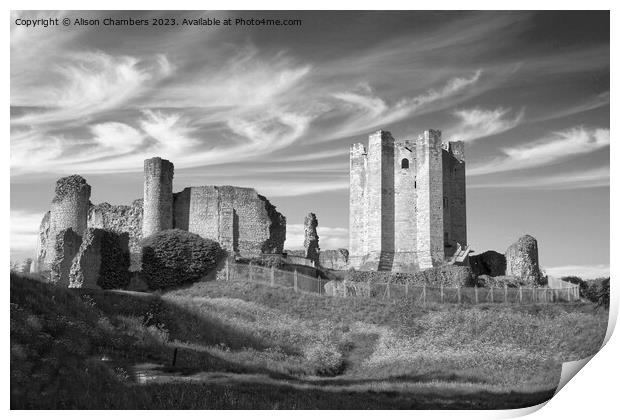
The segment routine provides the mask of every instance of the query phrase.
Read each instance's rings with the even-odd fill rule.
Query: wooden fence
[[[521,287],[517,288],[501,287],[480,288],[476,287],[452,287],[402,284],[390,283],[368,283],[345,281],[333,281],[330,295],[349,297],[359,296],[390,300],[401,299],[408,299],[422,304],[431,303],[477,304],[485,303],[512,304],[570,302],[579,300],[579,287],[575,285],[559,288],[538,287],[534,288]],[[237,280],[245,280],[273,287],[282,287],[292,289],[296,292],[315,293],[321,295],[326,295],[325,286],[330,280],[308,276],[294,271],[289,271],[249,264],[241,264],[227,263],[225,269],[225,277],[226,281]]]

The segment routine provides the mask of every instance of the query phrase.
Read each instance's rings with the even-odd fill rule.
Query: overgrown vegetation
[[[581,296],[590,301],[606,308],[609,308],[610,296],[610,278],[601,278],[593,280],[584,280],[576,276],[569,276],[565,277],[562,277],[562,280],[574,284],[579,285],[580,295]]]
[[[356,408],[514,408],[537,404],[550,398],[559,379],[561,362],[581,358],[597,352],[605,334],[608,312],[594,304],[440,306],[417,306],[405,300],[383,301],[370,298],[333,298],[269,288],[245,282],[199,282],[189,287],[160,294],[62,289],[12,274],[11,283],[11,408]],[[139,379],[145,363],[151,366],[151,379]],[[179,349],[175,367],[171,366],[174,348]]]
[[[403,284],[407,283],[414,286],[431,285],[436,286],[440,285],[447,286],[474,286],[474,280],[471,269],[467,266],[447,265],[443,265],[412,273],[381,271],[358,271],[350,268],[346,273],[347,279],[354,282],[370,283],[384,283]]]
[[[142,278],[152,290],[178,286],[187,283],[192,283],[206,276],[215,269],[219,260],[224,256],[224,252],[217,242],[203,238],[196,234],[177,229],[161,231],[145,239],[142,244],[143,249],[142,264]]]

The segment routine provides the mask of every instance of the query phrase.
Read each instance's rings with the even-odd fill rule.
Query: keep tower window
[[[407,158],[403,158],[401,162],[401,169],[408,169],[409,167],[409,160]]]

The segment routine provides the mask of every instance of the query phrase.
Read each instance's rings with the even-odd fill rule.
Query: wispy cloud
[[[319,226],[317,227],[317,231],[319,238],[319,245],[322,250],[345,248],[348,246],[348,229],[322,226],[321,227],[319,219]],[[285,249],[299,249],[303,248],[304,238],[304,224],[287,224],[287,238],[285,244]]]
[[[342,110],[348,115],[339,127],[325,139],[347,137],[367,132],[372,129],[402,120],[406,118],[453,104],[453,102],[441,103],[441,101],[458,96],[467,88],[476,84],[482,75],[482,70],[478,70],[468,76],[456,77],[449,80],[439,89],[431,89],[417,96],[410,98],[405,98],[395,101],[392,105],[388,105],[383,99],[373,94],[372,89],[366,88],[366,92],[349,91],[333,93],[333,97],[342,103]]]
[[[286,180],[276,181],[264,181],[248,180],[246,185],[251,185],[257,189],[259,193],[264,194],[270,197],[291,197],[307,195],[333,191],[346,191],[349,187],[348,174],[343,177],[316,180],[312,179],[308,179],[293,181]]]
[[[16,106],[23,105],[45,109],[45,111],[25,114],[13,119],[12,124],[26,124],[30,125],[56,123],[69,120],[79,120],[110,109],[116,109],[145,91],[146,83],[169,75],[171,67],[164,55],[158,55],[150,62],[127,56],[116,57],[100,52],[84,52],[80,53],[66,53],[63,62],[55,65],[50,69],[56,82],[45,87],[22,85],[12,86],[11,105]]]
[[[12,208],[10,215],[11,247],[11,252],[20,251],[30,251],[34,249],[37,243],[38,229],[41,222],[42,216],[41,214],[32,213],[21,210],[13,210]]]
[[[501,149],[503,156],[492,160],[488,163],[468,169],[468,176],[474,176],[532,168],[555,163],[577,156],[589,153],[610,145],[610,130],[601,128],[593,129],[582,127],[577,127],[554,133],[548,137],[529,143],[513,147]]]
[[[597,109],[610,104],[610,92],[608,91],[589,98],[582,102],[557,110],[553,110],[552,112],[543,114],[537,118],[530,119],[530,122],[545,121],[566,117]]]
[[[524,108],[510,117],[511,111],[510,109],[500,107],[493,110],[478,108],[457,110],[452,113],[461,120],[458,125],[451,129],[446,130],[450,138],[457,140],[468,141],[472,141],[489,136],[504,132],[516,127],[522,120],[524,116]]]
[[[577,189],[610,186],[610,171],[608,167],[583,170],[578,170],[549,175],[531,175],[527,177],[511,177],[505,180],[489,182],[480,182],[475,180],[467,184],[469,188],[479,189],[484,188],[516,188],[539,189],[551,189],[558,190]]]
[[[593,279],[610,276],[610,268],[608,264],[597,264],[595,265],[573,265],[559,266],[547,268],[544,268],[545,272],[549,275],[560,278],[566,276],[577,276],[583,279]]]

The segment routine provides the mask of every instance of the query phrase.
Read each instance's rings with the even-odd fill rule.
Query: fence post
[[[508,302],[508,297],[507,286],[508,285],[504,284],[504,303],[507,304]]]
[[[295,269],[294,272],[294,291],[297,292],[298,292],[298,276],[297,269]]]
[[[494,288],[492,285],[490,288],[490,299],[491,303],[494,303]]]
[[[270,285],[271,287],[275,287],[275,267],[273,266],[271,266],[270,277]]]
[[[476,284],[474,287],[475,304],[478,304],[479,303],[478,296],[478,289]]]
[[[423,291],[422,295],[423,299],[423,304],[426,305],[426,286],[424,283],[423,287]]]
[[[408,298],[408,280],[405,284],[405,298]]]
[[[522,304],[523,299],[522,290],[522,286],[519,286],[519,303]]]
[[[386,291],[387,298],[389,299],[391,298],[390,289],[390,280],[388,279]]]
[[[548,303],[548,287],[546,286],[544,290],[544,303]]]
[[[440,302],[443,303],[444,303],[444,295],[443,284],[441,284],[440,287]]]
[[[253,281],[252,263],[253,262],[250,262],[248,266],[249,268],[249,278],[250,282]]]
[[[459,284],[457,287],[457,298],[458,304],[461,304],[461,288]]]
[[[227,259],[226,258],[225,269],[225,278],[227,283],[230,279],[230,274],[229,270],[230,270],[229,264],[229,260]]]

